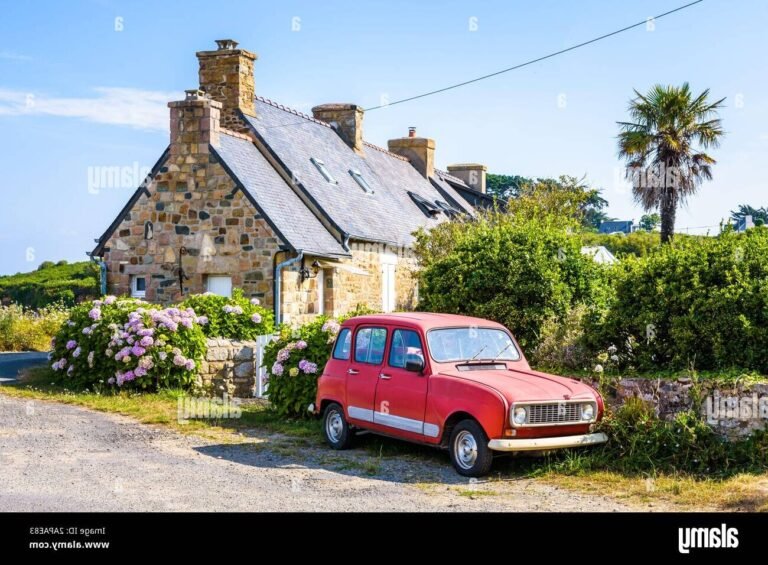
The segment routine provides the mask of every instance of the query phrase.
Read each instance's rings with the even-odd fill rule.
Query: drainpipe
[[[103,297],[107,294],[107,268],[105,262],[93,256],[90,256],[91,261],[92,261],[99,266],[100,274],[100,292]]]
[[[280,306],[282,270],[287,267],[296,263],[302,260],[304,255],[303,250],[298,250],[298,255],[285,261],[279,263],[275,266],[274,281],[274,311],[275,325],[278,326],[281,322],[281,315]]]

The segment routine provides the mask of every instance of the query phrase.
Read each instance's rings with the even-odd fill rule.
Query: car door
[[[406,360],[408,355],[420,355],[422,359],[426,359],[423,341],[417,330],[403,327],[393,327],[386,361],[380,374],[376,390],[374,422],[399,432],[421,436],[425,434],[424,423],[428,386],[427,370],[420,373],[406,370]],[[428,435],[432,435],[434,426],[428,427]]]
[[[375,393],[385,355],[387,338],[387,329],[382,326],[360,326],[356,329],[353,341],[353,350],[350,362],[348,366],[346,380],[347,414],[349,419],[372,424],[374,420],[374,407]]]

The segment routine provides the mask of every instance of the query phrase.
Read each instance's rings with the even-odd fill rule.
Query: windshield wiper
[[[492,362],[495,362],[511,345],[512,347],[512,342],[510,341],[502,350],[498,352],[494,358],[493,357]]]
[[[486,344],[469,360],[467,361],[472,361],[476,360],[479,355],[487,348],[487,344]]]

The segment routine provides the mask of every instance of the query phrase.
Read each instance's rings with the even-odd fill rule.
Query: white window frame
[[[397,255],[389,251],[385,251],[380,255],[381,273],[381,285],[382,311],[386,313],[394,311],[396,307],[396,273]]]
[[[131,297],[136,298],[146,298],[147,278],[149,278],[145,275],[131,275],[130,281]],[[144,280],[144,290],[139,290],[137,282],[140,278]]]
[[[320,173],[327,182],[331,184],[338,184],[338,183],[328,170],[325,165],[323,161],[315,158],[311,156],[310,160],[315,166]]]
[[[206,291],[230,298],[231,298],[232,294],[232,277],[228,275],[207,275],[206,280]],[[211,282],[214,281],[222,281],[227,278],[229,282],[229,294],[222,294],[213,290],[212,291]]]
[[[318,309],[317,314],[321,315],[325,313],[325,282],[324,269],[319,269],[316,278],[316,284],[318,305]]]

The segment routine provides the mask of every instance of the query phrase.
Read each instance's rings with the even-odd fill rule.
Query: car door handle
[[[351,375],[355,375],[359,374],[359,371],[355,369],[351,369],[351,368],[347,370],[347,373]]]
[[[387,380],[391,379],[392,378],[391,375],[382,373],[380,375],[380,379]]]

